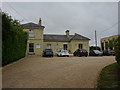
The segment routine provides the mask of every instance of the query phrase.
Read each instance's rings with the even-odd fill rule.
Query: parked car
[[[57,52],[56,51],[57,56],[65,56],[69,57],[69,54],[67,50],[61,50]]]
[[[103,55],[108,56],[112,55],[115,56],[115,51],[113,50],[104,50],[103,53]]]
[[[78,49],[72,54],[75,56],[81,56],[79,57],[83,56],[87,56],[86,57],[88,56],[88,52],[84,49]]]
[[[53,57],[53,53],[52,49],[45,49],[43,52],[43,57]]]
[[[102,56],[103,54],[104,53],[98,50],[92,50],[91,52],[90,50],[89,56]]]

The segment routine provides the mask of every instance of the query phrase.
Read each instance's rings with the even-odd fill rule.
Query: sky
[[[100,47],[100,39],[108,36],[117,35],[118,33],[118,3],[116,2],[9,2],[10,3],[6,2],[2,3],[2,11],[3,11],[9,14],[14,19],[16,19],[20,21],[21,23],[22,24],[30,22],[37,23],[40,17],[42,20],[42,25],[45,26],[44,33],[47,34],[65,34],[66,29],[67,30],[70,30],[70,34],[78,33],[78,34],[82,35],[91,39],[89,44],[91,45],[89,46],[95,45],[95,29],[97,33],[98,46],[99,45]]]

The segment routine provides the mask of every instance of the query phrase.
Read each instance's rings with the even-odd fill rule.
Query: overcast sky
[[[5,13],[6,12],[14,18],[19,20],[22,24],[24,23],[31,22],[38,23],[39,18],[42,18],[42,23],[45,27],[44,33],[49,34],[65,34],[65,30],[70,30],[70,34],[78,33],[91,39],[90,44],[91,45],[95,45],[94,38],[94,32],[96,29],[97,33],[98,45],[100,45],[100,38],[101,38],[118,34],[118,29],[117,25],[118,19],[118,3],[116,2],[75,2],[77,3],[71,2],[43,2],[45,3],[39,2],[16,2],[13,3],[11,2],[7,3],[2,3],[2,9]]]

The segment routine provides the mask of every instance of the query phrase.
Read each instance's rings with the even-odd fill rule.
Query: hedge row
[[[0,14],[2,14],[2,66],[3,66],[19,59],[23,57],[25,57],[26,50],[27,40],[27,33],[24,32],[22,27],[20,25],[18,21],[16,20],[14,20],[9,16],[5,13],[1,12]]]
[[[118,64],[120,65],[120,34],[116,40],[115,45],[115,57]]]

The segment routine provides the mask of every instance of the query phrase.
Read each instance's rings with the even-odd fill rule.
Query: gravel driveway
[[[14,63],[3,67],[3,78],[2,76],[3,82],[3,88],[92,88],[96,87],[96,83],[98,75],[102,68],[105,67],[105,66],[115,62],[114,56],[93,57],[58,57],[48,58],[36,56],[30,56]]]

